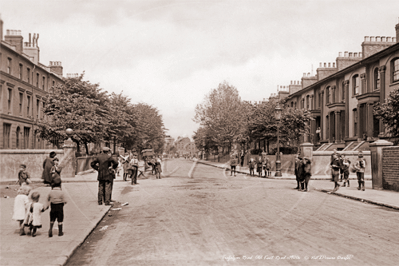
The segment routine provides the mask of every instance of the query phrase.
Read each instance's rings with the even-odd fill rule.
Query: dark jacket
[[[114,158],[110,157],[106,154],[101,154],[97,156],[96,156],[94,160],[91,163],[91,167],[96,170],[98,171],[98,176],[97,180],[100,181],[111,181],[113,180],[116,172],[111,170],[110,167],[115,170],[116,169],[118,165],[118,161]]]

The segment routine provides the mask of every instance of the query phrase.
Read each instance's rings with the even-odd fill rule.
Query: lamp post
[[[276,177],[280,177],[282,176],[281,171],[281,160],[280,155],[279,138],[280,120],[281,120],[282,110],[278,102],[277,105],[275,108],[275,119],[277,123],[277,145],[276,164],[276,170],[275,175]]]

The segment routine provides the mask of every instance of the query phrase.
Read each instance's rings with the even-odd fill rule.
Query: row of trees
[[[247,101],[242,101],[236,88],[224,82],[210,92],[205,98],[203,102],[196,107],[194,121],[200,125],[194,136],[196,146],[199,150],[212,151],[216,151],[218,147],[239,143],[245,147],[245,144],[258,139],[265,139],[267,143],[267,150],[270,142],[276,141],[277,129],[278,124],[275,118],[275,114],[276,102],[251,103]],[[309,123],[312,119],[309,111],[289,108],[283,110],[280,126],[281,143],[292,146],[296,145],[304,134],[309,132]]]
[[[127,150],[135,149],[139,151],[145,148],[153,148],[155,152],[162,152],[165,134],[165,130],[162,117],[156,107],[143,103],[132,104],[130,99],[122,94],[109,93],[101,89],[98,84],[93,84],[88,81],[83,81],[84,73],[77,77],[64,79],[65,84],[59,85],[53,88],[53,92],[49,94],[44,106],[44,113],[47,118],[47,122],[40,127],[40,136],[56,145],[57,140],[62,140],[67,138],[65,131],[69,128],[73,129],[72,140],[77,144],[79,152],[81,144],[85,147],[86,153],[89,154],[88,145],[90,143],[111,142],[118,143]]]

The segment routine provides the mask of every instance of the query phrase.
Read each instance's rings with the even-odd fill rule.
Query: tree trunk
[[[85,147],[86,153],[88,155],[89,154],[87,142],[84,143]]]

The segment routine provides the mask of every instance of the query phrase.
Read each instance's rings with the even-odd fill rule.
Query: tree
[[[133,127],[135,128],[134,133],[131,139],[132,141],[131,145],[138,150],[140,150],[151,147],[156,153],[162,153],[163,151],[165,140],[165,134],[166,130],[163,123],[162,117],[156,107],[143,103],[139,103],[132,106],[131,112],[133,116]]]
[[[199,127],[197,131],[194,132],[194,136],[193,137],[195,145],[198,150],[207,152],[208,153],[211,151],[216,151],[217,149],[217,145],[215,141],[214,142],[212,136],[209,132],[206,127]]]
[[[309,111],[307,110],[291,108],[285,108],[282,115],[281,124],[281,128],[280,128],[283,141],[289,142],[291,143],[298,144],[302,135],[309,134],[310,127],[309,126],[311,120],[313,120]]]
[[[226,142],[230,144],[239,139],[241,134],[243,115],[243,105],[237,89],[226,82],[218,85],[218,88],[212,90],[209,94],[205,96],[203,103],[197,105],[195,111],[196,113],[193,121],[199,124],[207,130],[207,133],[217,145],[222,146],[226,144]]]
[[[397,145],[399,142],[399,88],[392,91],[389,95],[385,103],[377,103],[374,108],[374,113],[378,119],[382,119],[387,131],[391,138],[396,138],[395,144]]]
[[[100,89],[98,84],[92,84],[88,81],[83,81],[84,73],[77,78],[68,78],[64,79],[65,83],[54,88],[54,92],[49,94],[45,103],[44,112],[47,118],[47,123],[41,126],[40,131],[40,136],[54,143],[54,139],[66,139],[65,129],[70,128],[74,130],[72,140],[77,143],[79,152],[79,145],[84,144],[88,154],[88,148],[87,144],[97,142],[103,139],[107,136],[107,131],[110,121],[110,116],[108,106],[107,94]]]
[[[263,102],[258,104],[255,103],[252,107],[252,111],[250,114],[248,125],[249,136],[251,140],[265,139],[267,146],[267,153],[269,153],[269,142],[276,140],[277,128],[274,114],[276,105],[274,102]]]

